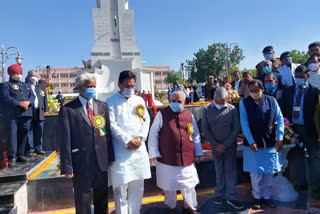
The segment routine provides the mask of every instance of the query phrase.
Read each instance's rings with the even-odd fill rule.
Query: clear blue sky
[[[141,51],[144,66],[170,65],[172,69],[178,70],[180,63],[192,58],[194,52],[201,48],[205,48],[215,42],[237,42],[244,50],[245,60],[241,62],[240,67],[252,68],[263,58],[261,51],[266,45],[273,45],[278,56],[285,51],[294,49],[306,51],[309,43],[320,39],[319,11],[320,5],[320,0],[270,0],[266,1],[254,0],[129,0],[129,7],[134,10],[135,20],[136,42]],[[0,4],[1,11],[0,44],[19,47],[24,59],[23,66],[25,70],[35,69],[38,65],[44,66],[48,64],[57,67],[82,67],[81,59],[89,59],[93,41],[92,8],[96,7],[96,0],[3,0]],[[6,65],[14,63],[12,58]]]

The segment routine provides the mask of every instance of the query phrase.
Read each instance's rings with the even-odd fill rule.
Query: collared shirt
[[[287,85],[288,87],[294,85],[294,76],[295,70],[298,65],[293,63],[292,63],[291,67],[286,67],[288,66],[284,65],[278,69],[279,74],[280,72],[281,77],[282,85]]]
[[[214,101],[213,101],[211,105],[210,106],[211,108],[216,107],[218,109],[219,109],[216,105]],[[220,104],[221,108],[220,109],[227,107],[227,103],[225,103],[225,104],[221,106]]]
[[[250,144],[256,143],[255,142],[252,135],[249,124],[248,117],[243,101],[242,99],[240,102],[240,120],[243,133]],[[275,101],[275,109],[274,121],[278,124],[277,127],[277,134],[276,139],[279,140],[283,140],[284,130],[284,123],[282,114],[280,110],[280,108],[276,100]],[[256,103],[261,109],[261,106],[256,102]],[[265,99],[265,98],[266,97],[262,98]]]
[[[240,78],[237,82],[235,79],[235,89],[238,93],[239,92],[239,88],[241,80]]]
[[[269,89],[267,92],[267,94],[271,96],[274,95],[277,89],[277,87],[275,87],[275,88],[270,91]],[[270,92],[271,92],[271,93],[270,94]]]
[[[88,100],[81,96],[79,96],[79,99],[83,107],[84,111],[86,114],[87,115],[88,115],[87,110],[87,104]],[[90,106],[92,109],[93,111],[93,99],[91,99],[89,100]]]
[[[39,108],[39,103],[35,89],[35,86],[37,85],[32,85],[29,81],[28,83],[30,86],[35,97],[34,104],[34,108],[37,109]]]
[[[302,86],[302,90],[303,89],[300,105],[300,109],[299,118],[295,119],[292,115],[292,122],[296,124],[302,125],[304,124],[303,109],[304,94],[306,90],[306,88],[308,85],[308,83],[307,83]],[[296,84],[294,97],[293,108],[294,108],[296,104],[296,98],[298,94],[299,90],[299,86],[297,85]],[[293,114],[294,111],[292,111],[292,114]]]

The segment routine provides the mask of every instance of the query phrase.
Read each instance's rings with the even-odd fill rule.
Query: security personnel
[[[31,125],[32,113],[32,103],[34,103],[35,98],[30,87],[25,82],[21,82],[23,69],[19,64],[13,64],[8,69],[8,73],[10,77],[9,81],[0,84],[0,112],[4,112],[5,121],[8,129],[8,133],[7,137],[8,141],[8,149],[9,167],[13,167],[16,165],[16,161],[21,162],[26,162],[30,160],[24,156],[25,147],[28,137],[28,133]]]
[[[274,72],[278,73],[277,69],[280,68],[282,63],[280,59],[279,58],[275,58],[275,53],[273,47],[274,46],[268,46],[264,48],[262,52],[265,59],[266,60],[268,60],[272,62],[272,72]],[[262,67],[263,69],[263,61],[256,65],[257,75],[258,76],[263,74],[264,73]]]
[[[38,79],[38,75],[36,71],[32,70],[27,73],[28,74],[26,82],[28,86],[30,86],[34,96],[35,96],[35,100],[32,106],[33,114],[32,124],[30,129],[28,138],[29,150],[28,150],[26,155],[29,156],[33,156],[34,151],[35,152],[39,155],[45,154],[42,147],[43,137],[44,116],[48,114],[48,102],[47,98],[46,89],[43,85],[39,84],[37,84]]]

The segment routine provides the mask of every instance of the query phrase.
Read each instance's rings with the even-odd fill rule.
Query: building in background
[[[154,86],[154,88],[156,91],[167,90],[169,85],[165,80],[167,77],[170,71],[170,66],[144,66],[143,69],[148,69],[153,70]]]
[[[47,69],[41,68],[39,70],[39,74],[41,79],[46,79],[47,83],[51,83],[55,85],[55,87],[52,91],[52,88],[51,91],[55,94],[59,92],[59,91],[63,94],[73,93],[75,91],[73,91],[75,87],[75,80],[77,76],[77,72],[82,68],[51,68],[49,72]]]

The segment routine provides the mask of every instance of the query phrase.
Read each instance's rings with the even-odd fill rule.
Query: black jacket
[[[107,133],[105,136],[100,136],[98,129],[94,128],[83,108],[79,98],[78,98],[62,107],[59,114],[58,128],[57,132],[58,136],[57,137],[60,144],[61,168],[61,174],[72,173],[76,176],[80,177],[92,175],[92,169],[97,168],[103,172],[107,172],[109,163],[115,160],[111,133],[108,107],[106,103],[93,99],[93,109],[94,115],[99,114],[103,116],[106,123],[104,128]]]
[[[48,101],[46,92],[46,88],[42,85],[40,84],[36,84],[35,86],[35,90],[39,105],[38,106],[38,110],[37,112],[33,104],[33,119],[35,120],[39,120],[43,121],[44,119],[44,112],[48,112],[49,111],[48,106]]]
[[[273,73],[277,78],[278,84],[278,88],[283,88],[282,82],[282,78],[279,72],[273,72]],[[266,74],[265,73],[263,74],[258,76],[255,78],[259,80],[262,81],[263,84],[265,84],[265,78]]]
[[[268,95],[273,97],[277,100],[278,104],[282,102],[283,94],[283,89],[277,88],[275,92],[273,94],[269,94],[268,91],[267,92],[265,88],[264,94]]]
[[[235,88],[235,80],[231,82],[232,88],[236,89]],[[241,79],[240,81],[239,85],[239,89],[242,83]]]

